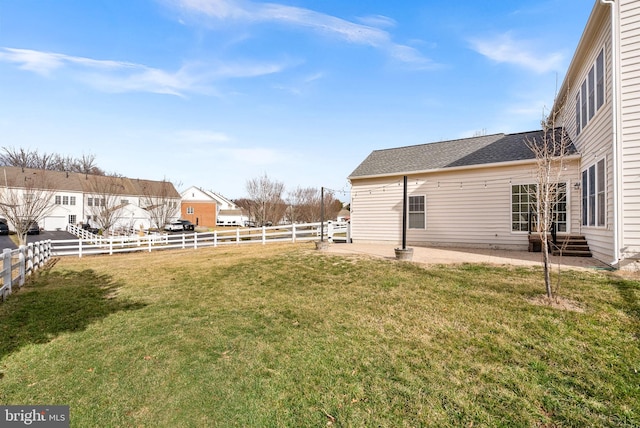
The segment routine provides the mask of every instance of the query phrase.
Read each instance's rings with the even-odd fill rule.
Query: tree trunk
[[[550,300],[552,297],[552,291],[550,275],[550,269],[551,269],[549,257],[548,234],[549,233],[543,232],[541,241],[542,241],[543,262],[544,266],[544,274],[545,284],[547,296]]]

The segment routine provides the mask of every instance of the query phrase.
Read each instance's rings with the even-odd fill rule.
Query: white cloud
[[[307,91],[307,88],[312,87],[315,82],[324,78],[326,73],[320,71],[303,77],[292,82],[286,84],[282,84],[274,85],[275,88],[289,93],[297,96],[302,95]]]
[[[564,57],[561,53],[549,51],[548,47],[542,47],[535,51],[531,41],[514,39],[511,33],[507,32],[490,38],[477,38],[470,41],[473,49],[482,55],[496,62],[512,64],[540,73],[561,69]]]
[[[17,65],[20,69],[27,70],[45,76],[50,76],[56,72],[63,70],[76,79],[103,91],[112,92],[146,92],[184,96],[188,93],[213,93],[213,82],[221,79],[254,77],[276,73],[285,69],[289,65],[282,63],[227,63],[187,64],[173,72],[134,63],[108,60],[99,60],[62,54],[23,49],[7,48],[0,48],[0,61]]]
[[[176,133],[176,138],[180,144],[188,144],[192,143],[197,144],[212,144],[226,143],[231,141],[231,138],[227,135],[223,133],[203,130],[184,130]]]
[[[31,71],[43,75],[49,75],[54,71],[67,65],[74,64],[90,68],[103,69],[114,69],[135,68],[140,66],[124,62],[108,61],[99,61],[87,58],[69,56],[62,54],[37,51],[33,50],[9,48],[0,48],[0,61],[18,64],[21,69]]]
[[[396,26],[397,22],[392,18],[381,15],[371,15],[357,18],[359,22],[365,25],[373,27],[384,28],[391,28]]]
[[[264,22],[273,22],[311,29],[315,32],[339,38],[351,43],[370,46],[386,52],[397,60],[423,67],[428,67],[433,65],[432,61],[424,56],[417,50],[411,47],[393,42],[388,32],[373,26],[389,26],[395,24],[392,19],[380,16],[364,18],[360,18],[361,22],[366,22],[370,25],[359,24],[326,14],[303,8],[273,3],[262,3],[240,0],[165,0],[166,3],[173,4],[181,9],[200,15],[204,15],[213,20],[227,21],[232,20],[251,23]]]

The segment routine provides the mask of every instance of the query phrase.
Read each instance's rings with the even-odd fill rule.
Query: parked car
[[[0,235],[8,235],[9,233],[9,228],[6,222],[0,222]]]
[[[169,223],[164,226],[164,230],[169,231],[180,231],[184,230],[184,228],[182,222],[178,221],[174,221],[174,222]]]
[[[83,223],[85,224],[82,224],[82,229],[86,230],[91,233],[96,234],[100,233],[98,228],[91,227],[91,225],[87,223]]]
[[[183,224],[183,230],[190,231],[194,231],[195,227],[195,225],[191,222],[189,220],[185,220],[181,219],[177,221]]]
[[[35,221],[24,220],[22,224],[23,224],[23,230],[25,230],[28,235],[38,234],[40,233],[40,229],[38,223]]]

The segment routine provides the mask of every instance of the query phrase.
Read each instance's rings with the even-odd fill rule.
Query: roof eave
[[[591,40],[594,32],[593,29],[606,12],[606,6],[602,5],[600,0],[595,0],[595,2],[575,51],[566,73],[560,89],[554,102],[553,111],[556,111],[564,105],[565,99],[570,88],[573,83],[572,79],[576,73],[583,58],[583,52],[589,49]]]
[[[408,176],[439,173],[444,172],[459,171],[463,170],[482,169],[501,167],[518,166],[530,164],[535,164],[536,160],[535,158],[531,159],[503,162],[497,162],[484,164],[470,165],[422,170],[378,174],[358,176],[349,176],[348,179],[351,183],[354,180],[368,179],[394,177],[407,175]],[[565,160],[571,161],[574,160],[578,160],[582,157],[579,153],[573,155],[565,156]]]

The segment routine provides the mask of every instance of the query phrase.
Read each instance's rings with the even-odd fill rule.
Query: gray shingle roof
[[[413,173],[440,169],[535,159],[535,155],[529,147],[528,142],[542,142],[544,134],[542,130],[513,134],[496,134],[477,137],[373,151],[350,175],[349,179],[363,177]],[[575,147],[569,141],[569,149],[570,155],[576,153]]]
[[[106,192],[120,195],[143,196],[141,195],[168,197],[177,199],[181,196],[170,182],[136,179],[121,177],[103,176],[70,172],[64,172],[14,167],[0,167],[0,186],[25,187],[25,183],[29,183],[30,187],[58,191],[69,191],[90,193],[95,192],[99,193]]]

